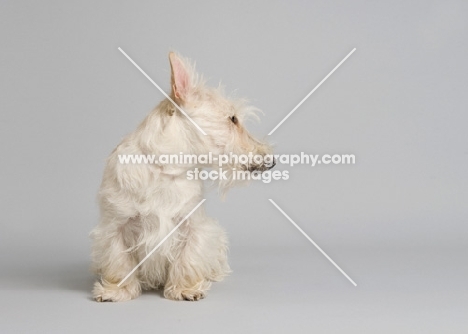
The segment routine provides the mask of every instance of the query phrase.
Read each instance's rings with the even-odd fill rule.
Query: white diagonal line
[[[190,211],[185,218],[182,219],[158,244],[141,260],[125,278],[121,280],[121,281],[117,286],[119,287],[148,259],[165,241],[183,224],[203,203],[206,199],[203,199],[203,200],[199,202],[197,206]]]
[[[192,118],[188,116],[188,115],[183,109],[179,107],[179,105],[172,100],[159,86],[129,57],[120,47],[118,49],[135,67],[153,84],[166,98],[170,100],[175,107],[196,127],[203,135],[207,135],[199,125],[195,123]]]
[[[340,272],[355,286],[357,286],[357,284],[339,267],[322,249],[304,232],[287,214],[271,199],[268,200],[288,219],[305,237],[323,254]]]
[[[303,104],[328,78],[332,74],[353,54],[356,49],[357,48],[354,48],[334,69],[323,79],[322,80],[306,97],[304,97],[294,109],[287,114],[285,118],[267,135],[270,135],[284,122],[291,116],[291,114]]]

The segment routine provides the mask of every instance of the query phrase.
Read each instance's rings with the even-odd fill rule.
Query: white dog
[[[227,262],[227,239],[225,233],[215,220],[206,216],[202,205],[119,287],[121,280],[203,199],[203,182],[199,180],[187,180],[187,171],[214,166],[195,164],[121,164],[118,155],[138,155],[193,154],[198,155],[211,153],[214,157],[230,153],[268,155],[271,148],[252,137],[242,125],[246,116],[256,110],[241,102],[226,98],[219,88],[215,89],[206,87],[190,62],[174,53],[170,53],[171,75],[171,98],[208,135],[203,135],[169,99],[165,99],[152,111],[135,131],[123,139],[108,159],[99,193],[99,200],[101,215],[100,223],[91,233],[93,244],[92,258],[94,271],[101,277],[92,290],[95,301],[125,301],[138,297],[143,289],[164,288],[164,297],[175,300],[198,300],[204,297],[212,281],[219,281],[231,271]],[[238,170],[261,171],[271,168],[274,164],[242,164],[238,162],[228,166],[229,172],[233,167]],[[230,172],[228,180],[220,181],[220,187],[226,189],[236,182]]]

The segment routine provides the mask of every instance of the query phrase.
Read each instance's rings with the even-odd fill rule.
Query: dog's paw
[[[181,294],[184,300],[191,301],[197,301],[201,299],[205,298],[206,294],[204,291],[196,290],[184,290]]]
[[[169,299],[176,300],[197,301],[202,299],[206,297],[206,292],[201,290],[191,289],[168,289],[164,291],[164,296]]]
[[[112,302],[127,301],[133,299],[137,297],[141,294],[141,288],[137,285],[127,285],[123,287],[117,287],[117,285],[111,284],[103,284],[97,281],[94,286],[93,293],[93,299],[98,302]]]

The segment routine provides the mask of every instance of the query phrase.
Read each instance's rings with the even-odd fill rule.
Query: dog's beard
[[[225,165],[221,167],[217,167],[219,172],[222,172],[225,177],[219,178],[216,182],[220,195],[224,199],[229,189],[235,186],[243,186],[247,185],[254,180],[252,177],[253,173],[262,173],[274,167],[274,163],[270,166],[266,165]]]

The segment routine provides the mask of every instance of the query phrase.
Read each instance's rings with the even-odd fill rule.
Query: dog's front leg
[[[180,243],[176,253],[168,268],[168,273],[164,291],[164,297],[175,300],[187,300],[194,301],[204,298],[211,285],[211,280],[221,280],[230,270],[226,260],[227,242],[224,232],[219,226],[215,220],[205,216],[202,206],[188,220],[186,225],[182,225],[179,232]]]
[[[171,262],[168,271],[167,279],[164,290],[164,296],[169,299],[178,300],[184,300],[195,301],[204,298],[207,291],[211,284],[206,278],[204,274],[202,257],[197,248],[195,239],[197,236],[198,231],[191,226],[184,226],[183,231],[183,239],[175,257]],[[194,224],[193,220],[188,220],[187,224]]]
[[[103,219],[97,227],[92,231],[93,245],[93,265],[95,270],[101,277],[100,281],[95,283],[93,291],[93,298],[99,302],[112,301],[110,302],[125,301],[138,297],[141,293],[141,287],[135,272],[124,282],[119,287],[118,285],[121,281],[137,264],[136,260],[131,253],[127,252],[127,247],[124,239],[126,231],[125,225],[132,222],[121,222],[114,218],[107,220]]]

